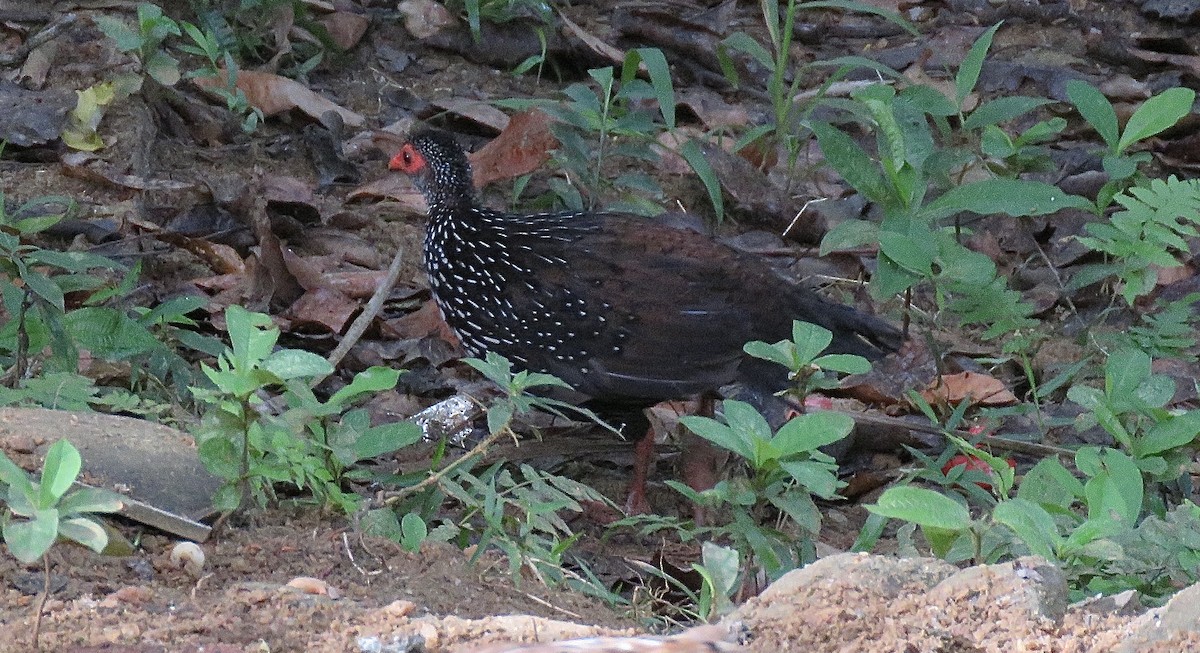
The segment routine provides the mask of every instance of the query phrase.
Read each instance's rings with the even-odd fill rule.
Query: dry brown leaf
[[[355,13],[338,11],[320,18],[321,24],[325,27],[335,44],[343,50],[349,50],[359,43],[366,31],[370,22],[367,17]]]
[[[362,115],[342,107],[313,91],[297,81],[277,75],[255,71],[242,70],[238,72],[236,85],[245,95],[251,105],[261,110],[265,116],[274,116],[294,109],[298,109],[313,118],[318,120],[325,111],[336,111],[347,126],[360,127],[366,122]],[[221,70],[218,76],[198,77],[194,80],[197,85],[207,91],[223,87],[226,73]]]
[[[623,63],[626,54],[620,49],[610,45],[585,30],[560,12],[559,17],[566,29],[599,55],[617,64]],[[644,63],[639,65],[639,69],[645,71]]]
[[[470,155],[474,176],[474,183],[477,188],[481,188],[492,182],[514,178],[535,171],[549,159],[551,151],[560,145],[549,129],[551,118],[538,109],[531,109],[512,116],[507,128],[480,150]]]
[[[144,177],[119,173],[100,158],[92,154],[84,152],[71,152],[62,156],[61,161],[64,175],[88,181],[104,182],[122,188],[151,191],[188,191],[197,189],[197,184],[170,179],[149,179]]]
[[[318,326],[323,330],[336,334],[341,333],[354,315],[361,309],[361,303],[351,299],[340,292],[327,287],[321,287],[307,292],[289,307],[284,316],[292,321],[293,329],[305,326]]]
[[[407,178],[399,174],[389,174],[360,186],[351,191],[347,196],[347,200],[374,199],[392,199],[399,203],[402,211],[414,215],[425,215],[428,209],[423,196],[415,188]]]
[[[929,388],[921,392],[922,397],[931,404],[946,404],[955,405],[965,400],[975,405],[996,406],[1017,403],[1017,397],[1010,392],[1001,381],[989,375],[971,372],[942,376]]]
[[[396,8],[405,16],[404,21],[405,28],[417,39],[426,39],[435,35],[444,30],[457,25],[457,19],[441,4],[432,0],[403,0]]]
[[[435,100],[429,102],[435,107],[467,119],[478,124],[488,127],[498,132],[502,132],[508,125],[510,120],[509,116],[499,109],[483,101],[459,98]]]

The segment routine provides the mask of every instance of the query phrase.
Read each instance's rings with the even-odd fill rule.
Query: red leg
[[[651,510],[646,494],[647,481],[650,468],[654,465],[655,443],[656,436],[652,427],[635,447],[635,455],[629,492],[625,507],[627,515],[649,514]]]

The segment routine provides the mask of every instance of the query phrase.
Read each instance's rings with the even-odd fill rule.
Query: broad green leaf
[[[263,362],[262,367],[282,380],[327,375],[333,373],[333,368],[326,359],[314,353],[306,351],[293,349],[283,349],[272,354]]]
[[[1180,415],[1173,415],[1156,424],[1149,429],[1144,436],[1134,440],[1132,449],[1132,453],[1137,457],[1144,457],[1164,452],[1193,443],[1200,434],[1200,410],[1191,410]]]
[[[1110,151],[1120,151],[1119,145],[1119,127],[1116,113],[1112,105],[1104,95],[1095,87],[1085,82],[1078,80],[1069,80],[1066,85],[1066,90],[1068,97],[1082,116],[1098,133],[1107,145]]]
[[[85,513],[109,513],[119,511],[123,505],[122,497],[116,493],[99,488],[83,487],[63,498],[59,506],[60,514],[67,516]]]
[[[873,202],[884,204],[889,201],[889,187],[881,173],[879,167],[850,136],[826,123],[814,122],[812,127],[822,151],[830,164],[853,188]]]
[[[887,489],[875,504],[865,506],[871,513],[915,523],[924,528],[932,528],[953,531],[962,531],[970,525],[970,515],[966,508],[957,502],[933,490],[910,486],[899,486]]]
[[[1055,505],[1066,508],[1073,504],[1075,500],[1084,498],[1084,485],[1054,457],[1041,459],[1030,471],[1025,474],[1018,488],[1017,497],[1037,503]]]
[[[1119,451],[1111,449],[1106,449],[1098,455],[1102,469],[1085,483],[1085,494],[1087,498],[1089,520],[1113,520],[1126,527],[1132,527],[1140,514],[1144,492],[1143,480],[1140,471],[1131,458]]]
[[[36,518],[29,520],[6,520],[3,527],[4,540],[10,553],[23,563],[29,564],[41,558],[53,544],[58,535],[59,519],[58,510],[52,508],[38,512]]]
[[[961,107],[964,100],[974,89],[979,77],[986,54],[992,43],[994,35],[1003,22],[994,25],[986,31],[975,41],[960,65],[955,78],[956,103]]]
[[[797,357],[802,361],[811,361],[823,351],[832,343],[833,335],[831,331],[818,325],[794,319],[792,331],[792,340],[795,344]]]
[[[26,472],[12,461],[3,451],[0,451],[0,484],[8,486],[13,490],[23,494],[28,494],[32,489],[32,485]]]
[[[401,538],[400,543],[405,550],[411,552],[418,552],[422,544],[428,536],[428,527],[424,520],[417,513],[411,512],[405,514],[400,521]]]
[[[1175,87],[1164,91],[1148,100],[1139,107],[1128,121],[1118,143],[1117,150],[1122,152],[1130,146],[1140,141],[1155,135],[1171,127],[1191,112],[1195,97],[1195,91],[1189,88]]]
[[[65,299],[62,289],[48,276],[35,270],[29,269],[20,276],[30,291],[48,303],[60,312],[65,311]]]
[[[406,447],[420,440],[422,436],[421,430],[416,424],[409,422],[397,422],[368,428],[355,440],[354,449],[357,460],[365,460]]]
[[[40,485],[39,507],[48,508],[54,505],[64,495],[74,482],[81,468],[81,458],[77,449],[68,441],[64,439],[60,439],[50,446],[45,457]]]
[[[83,545],[97,553],[103,552],[108,543],[108,535],[101,524],[92,519],[83,517],[75,517],[62,520],[59,524],[59,535],[67,539]]]
[[[1065,208],[1090,209],[1092,204],[1084,198],[1066,193],[1055,186],[1042,182],[1018,179],[993,178],[973,182],[953,188],[925,206],[921,213],[926,219],[936,220],[964,211],[968,211],[984,215],[1001,213],[1016,217],[1043,215],[1055,212]]]
[[[826,233],[821,242],[819,255],[824,256],[835,251],[855,248],[865,245],[874,245],[878,243],[879,225],[873,222],[855,219],[848,219],[838,224]]]
[[[703,183],[712,205],[718,222],[723,221],[724,213],[723,196],[719,179],[697,144],[695,140],[689,140],[680,147],[679,152]]]
[[[337,406],[341,406],[351,398],[364,393],[387,391],[394,388],[399,379],[400,371],[391,368],[379,366],[373,366],[354,376],[350,384],[340,389],[329,398],[328,403]]]
[[[1053,517],[1036,503],[1020,498],[1014,498],[999,503],[993,512],[992,518],[997,522],[1004,524],[1013,530],[1022,541],[1030,548],[1031,552],[1053,562],[1058,560],[1058,549],[1062,542]]]
[[[898,266],[911,273],[926,277],[932,276],[932,266],[936,256],[935,243],[929,240],[919,240],[904,234],[888,231],[881,231],[879,235],[880,252]]]
[[[861,356],[848,354],[827,354],[814,359],[813,364],[823,369],[846,374],[865,374],[871,370],[871,364],[867,359]]]
[[[801,453],[814,451],[823,446],[840,440],[849,434],[854,425],[853,419],[847,415],[830,411],[821,411],[799,415],[791,419],[779,429],[773,440],[783,459]]]

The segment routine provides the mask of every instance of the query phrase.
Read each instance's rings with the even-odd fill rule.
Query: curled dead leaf
[[[264,116],[272,116],[296,109],[315,119],[319,119],[327,111],[333,111],[339,114],[346,126],[361,127],[366,121],[362,115],[340,106],[294,80],[277,75],[255,71],[242,70],[237,73],[236,85],[246,96],[249,103],[263,112]],[[227,73],[222,69],[217,76],[198,77],[193,80],[199,87],[209,92],[224,87]]]
[[[336,588],[317,578],[300,576],[292,579],[286,585],[287,587],[298,590],[307,594],[327,596],[332,599],[336,599],[340,598],[340,593]]]
[[[946,404],[955,405],[963,401],[968,401],[975,405],[994,406],[1009,405],[1017,402],[1017,397],[1010,392],[1001,381],[987,374],[968,372],[942,376],[929,388],[921,392],[922,397],[932,404]]]

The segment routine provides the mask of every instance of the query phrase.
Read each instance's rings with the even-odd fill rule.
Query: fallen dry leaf
[[[360,127],[366,122],[362,115],[342,107],[313,91],[299,82],[282,76],[255,71],[243,70],[237,73],[236,85],[246,96],[251,105],[261,110],[265,116],[274,116],[294,109],[298,109],[314,119],[320,119],[321,115],[327,111],[336,111],[347,126]],[[199,87],[207,91],[224,87],[226,74],[222,69],[218,76],[198,77],[193,80]]]
[[[341,11],[337,11],[321,18],[319,22],[325,27],[335,44],[343,50],[350,50],[361,40],[369,25],[369,19],[359,14]]]
[[[1010,392],[1001,381],[989,375],[969,372],[942,376],[929,388],[921,392],[922,397],[931,404],[946,404],[955,405],[965,400],[975,405],[996,406],[1013,404],[1017,402],[1017,397]]]
[[[513,116],[504,130],[494,139],[478,151],[470,155],[474,176],[474,185],[480,189],[490,183],[513,178],[535,171],[549,159],[551,152],[560,145],[549,129],[551,118],[540,110],[530,109]]]
[[[404,0],[396,7],[404,16],[404,24],[409,33],[418,39],[426,39],[435,35],[444,30],[457,24],[457,20],[443,5],[432,0]]]

